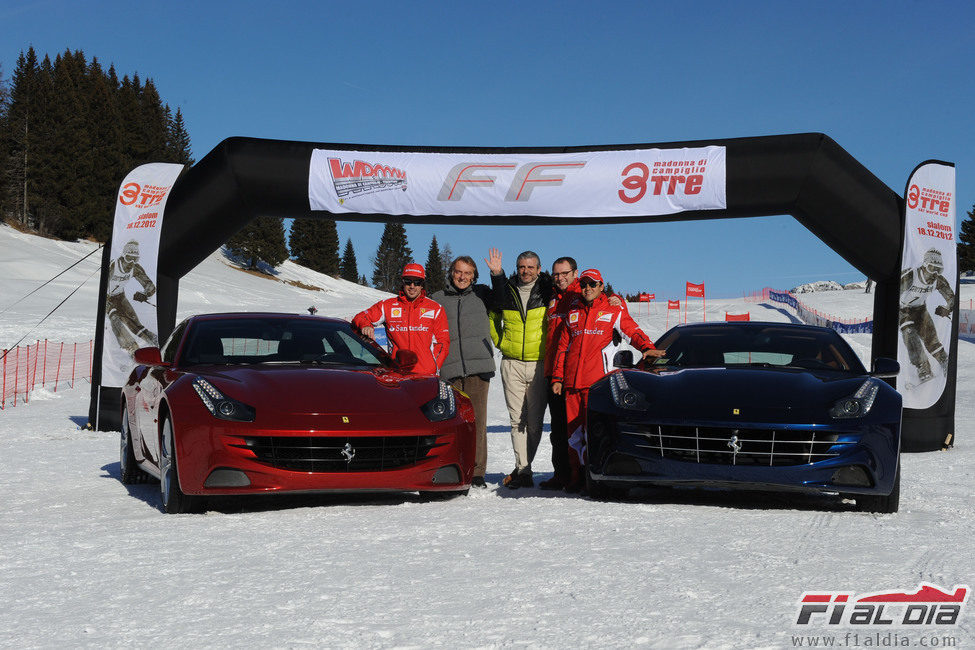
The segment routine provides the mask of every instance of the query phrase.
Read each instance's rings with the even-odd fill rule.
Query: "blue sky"
[[[5,0],[0,6],[0,66],[8,78],[21,51],[32,45],[42,55],[77,48],[124,73],[153,78],[165,102],[183,110],[197,160],[228,136],[244,136],[330,142],[474,146],[540,146],[662,142],[819,131],[829,135],[899,194],[916,163],[932,158],[956,162],[960,220],[975,202],[975,2],[534,2],[446,3],[418,2],[85,2]],[[863,276],[788,216],[745,219],[605,226],[506,227],[409,225],[406,230],[417,260],[425,261],[431,237],[481,261],[491,245],[502,249],[508,272],[521,249],[536,249],[546,267],[559,255],[573,255],[583,267],[597,266],[618,291],[654,290],[659,298],[683,296],[684,281],[705,282],[711,297],[733,296],[768,285],[785,288],[816,279],[857,280]],[[339,221],[340,239],[353,238],[361,272],[368,276],[383,225]]]

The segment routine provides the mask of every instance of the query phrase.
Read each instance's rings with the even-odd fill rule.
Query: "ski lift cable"
[[[99,267],[93,272],[67,296],[23,336],[0,355],[0,359],[3,359],[9,352],[11,350],[15,348],[23,341],[35,330],[50,316],[58,309],[85,284],[97,273],[102,269]]]
[[[80,259],[28,293],[2,310],[0,310],[1,315],[42,288],[68,271],[76,266],[102,248],[104,244],[99,244],[99,246]]]

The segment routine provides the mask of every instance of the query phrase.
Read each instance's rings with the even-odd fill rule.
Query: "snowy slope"
[[[116,435],[82,430],[88,409],[88,388],[34,392],[30,402],[0,412],[0,647],[139,647],[164,644],[185,647],[518,647],[789,648],[793,635],[829,632],[794,628],[797,599],[804,590],[912,590],[923,580],[945,587],[972,583],[975,471],[975,343],[959,343],[957,446],[948,452],[904,456],[901,512],[892,516],[864,515],[831,500],[750,494],[645,492],[625,503],[603,503],[533,489],[510,491],[496,485],[513,464],[500,380],[491,381],[488,490],[446,503],[420,503],[414,495],[379,497],[306,497],[221,503],[205,515],[162,516],[155,485],[123,486],[118,480],[118,444]],[[313,303],[323,314],[349,317],[384,294],[321,276],[286,262],[279,277],[327,289],[310,291],[234,270],[216,253],[182,281],[179,316],[200,311],[263,309],[302,312]],[[94,247],[51,242],[0,227],[0,311]],[[96,254],[57,284],[0,314],[0,337],[5,346],[20,337],[97,267]],[[96,277],[30,337],[87,340],[94,330]],[[855,290],[814,294],[824,310],[845,317],[869,315],[872,297]],[[788,321],[789,312],[736,300],[708,300],[708,321],[749,310],[753,319]],[[930,632],[957,636],[957,647],[975,646],[975,613],[968,611],[956,628],[905,632],[913,642]],[[631,312],[652,337],[663,332],[667,312],[659,305],[632,304]],[[542,479],[551,469],[547,439],[534,466]],[[869,335],[849,338],[862,356],[869,353]]]

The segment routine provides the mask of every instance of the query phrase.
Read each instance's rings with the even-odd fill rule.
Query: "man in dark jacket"
[[[554,366],[557,338],[564,309],[568,302],[563,300],[567,295],[578,295],[581,291],[577,277],[577,261],[571,257],[560,257],[553,264],[552,270],[553,284],[553,292],[546,315],[547,321],[547,336],[545,362],[546,382],[550,384]],[[540,483],[539,487],[546,490],[560,490],[570,483],[571,471],[568,449],[567,417],[564,394],[557,394],[548,389],[548,403],[551,420],[550,440],[552,448],[553,477]]]
[[[477,266],[470,256],[460,256],[451,263],[448,273],[448,283],[446,289],[433,293],[431,298],[443,306],[449,326],[450,348],[440,372],[441,377],[469,396],[474,408],[477,438],[476,443],[474,475],[472,481],[472,487],[486,488],[485,476],[487,455],[486,421],[489,383],[495,372],[494,351],[489,328],[489,311],[492,305],[492,289],[485,285],[476,283],[478,276]],[[487,260],[489,267],[493,265],[496,257],[500,266],[500,252],[496,249],[490,249],[491,258]]]

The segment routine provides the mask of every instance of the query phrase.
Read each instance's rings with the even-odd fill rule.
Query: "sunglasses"
[[[591,288],[600,286],[601,283],[587,278],[580,281],[580,286],[584,288]]]
[[[401,283],[405,286],[409,286],[414,285],[423,287],[424,282],[422,279],[412,278],[403,278]]]

